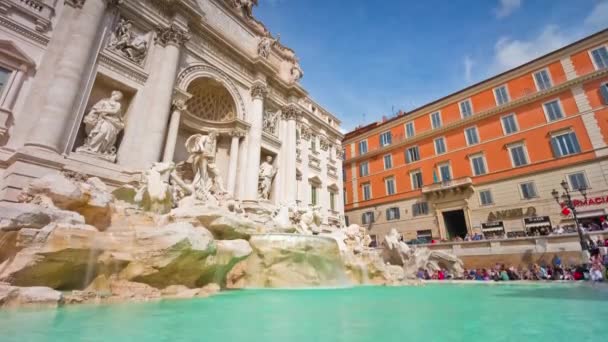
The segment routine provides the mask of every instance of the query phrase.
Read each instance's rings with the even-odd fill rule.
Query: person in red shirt
[[[445,275],[443,270],[439,270],[438,273],[438,280],[443,280],[445,279]]]

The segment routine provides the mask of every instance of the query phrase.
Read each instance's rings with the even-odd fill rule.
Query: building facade
[[[347,222],[370,226],[371,233],[380,238],[395,227],[408,239],[424,238],[449,239],[474,233],[515,236],[542,232],[558,225],[573,225],[573,217],[562,215],[561,208],[551,194],[553,189],[562,190],[560,184],[565,179],[573,193],[579,216],[584,220],[603,220],[608,206],[608,31],[603,31],[516,68],[409,112],[381,122],[359,128],[345,135],[344,185]],[[586,199],[579,191],[586,188]]]
[[[160,162],[173,163],[179,167],[198,146],[212,146],[204,172],[213,175],[214,184],[236,198],[245,201],[267,200],[273,203],[298,203],[302,206],[318,206],[328,223],[339,224],[343,210],[340,121],[310,98],[298,81],[304,76],[295,52],[277,41],[253,14],[257,1],[241,0],[34,0],[30,1],[0,0],[0,160],[2,200],[15,201],[21,189],[33,179],[52,172],[75,171],[98,177],[113,187],[138,182],[141,172]],[[202,140],[214,142],[199,145]]]

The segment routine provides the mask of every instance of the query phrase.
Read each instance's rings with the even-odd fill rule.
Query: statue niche
[[[193,95],[187,103],[188,112],[196,117],[206,121],[217,122],[229,122],[236,119],[236,107],[232,96],[222,84],[212,79],[206,78],[196,79],[188,88],[188,92]]]
[[[83,121],[85,128],[86,138],[84,144],[76,149],[77,152],[86,154],[112,162],[116,160],[116,144],[119,133],[124,129],[124,124],[122,116],[122,106],[120,102],[123,98],[123,93],[116,90],[111,93],[110,98],[105,98],[96,103],[85,117]]]

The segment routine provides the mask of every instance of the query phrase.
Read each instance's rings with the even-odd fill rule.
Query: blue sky
[[[410,110],[551,51],[604,28],[608,25],[608,0],[350,0],[261,0],[255,11],[256,17],[264,22],[274,35],[280,33],[282,42],[297,52],[305,73],[302,83],[314,99],[341,119],[346,132],[358,125],[375,121],[397,109]]]

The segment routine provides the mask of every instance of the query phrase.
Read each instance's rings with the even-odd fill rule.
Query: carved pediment
[[[5,40],[0,40],[0,54],[17,67],[24,67],[27,69],[35,67],[36,63],[21,49],[17,46],[11,41]]]

